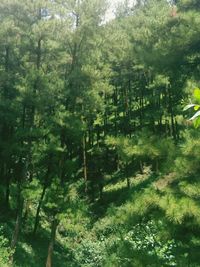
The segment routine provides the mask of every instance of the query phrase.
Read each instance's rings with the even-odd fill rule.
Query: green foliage
[[[13,251],[10,250],[9,243],[8,239],[4,236],[3,229],[3,227],[0,227],[0,266],[5,267],[9,266],[10,261],[10,257],[13,255]]]
[[[94,238],[95,236],[90,237],[90,239],[84,239],[74,250],[74,255],[77,266],[134,266],[139,263],[139,266],[154,266],[155,262],[161,265],[176,266],[175,256],[173,254],[176,246],[174,240],[169,240],[167,241],[162,238],[159,238],[159,231],[163,226],[161,221],[157,224],[152,221],[135,225],[130,231],[126,232],[120,228],[121,233],[120,235],[119,228],[111,232],[105,232],[103,234],[97,231],[98,239]]]
[[[176,165],[177,171],[180,175],[185,176],[195,175],[198,174],[199,168],[198,164],[197,163],[199,160],[199,148],[200,144],[199,139],[199,135],[198,130],[196,133],[194,130],[190,130],[190,131],[185,132],[185,142],[181,147],[181,154],[176,160]]]
[[[0,265],[16,264],[21,267],[44,266],[47,254],[50,262],[51,250],[55,250],[53,262],[55,266],[110,266],[122,267],[199,266],[200,233],[199,178],[200,145],[199,132],[189,129],[190,124],[183,116],[182,103],[186,102],[191,89],[196,87],[191,103],[186,106],[185,110],[195,109],[190,119],[196,127],[200,124],[199,60],[200,56],[199,4],[197,0],[166,1],[154,0],[137,1],[131,5],[127,1],[123,1],[116,10],[116,17],[111,21],[105,19],[108,2],[100,0],[63,1],[39,0],[1,0],[0,5],[0,191],[0,222],[6,225],[6,231],[0,230]]]
[[[75,261],[76,266],[93,267],[97,266],[98,267],[103,266],[104,258],[105,260],[106,250],[106,243],[100,240],[101,241],[89,239],[85,239],[81,241],[81,242],[78,246],[74,251],[74,255]]]
[[[194,99],[196,103],[197,104],[187,104],[189,105],[185,106],[184,111],[189,109],[192,108],[195,110],[193,111],[197,111],[190,119],[190,120],[194,121],[194,124],[195,128],[198,128],[200,124],[200,118],[199,120],[200,112],[200,111],[197,110],[199,110],[200,106],[199,107],[200,97],[200,89],[198,88],[197,87],[194,91]]]
[[[135,225],[131,231],[124,233],[123,237],[119,238],[115,238],[112,245],[108,249],[109,253],[113,254],[112,264],[115,264],[115,266],[135,266],[136,263],[139,266],[155,266],[155,262],[158,265],[176,266],[175,256],[173,255],[175,246],[174,240],[165,240],[159,239],[159,231],[160,226],[155,224],[152,220],[148,222]],[[106,266],[110,266],[109,260],[108,258]],[[159,223],[162,225],[162,222]]]

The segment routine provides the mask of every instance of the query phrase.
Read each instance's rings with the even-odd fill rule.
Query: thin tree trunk
[[[5,53],[6,51],[5,56],[5,71],[8,72],[9,70],[9,64],[10,52],[10,48],[7,44],[5,51],[6,49]]]
[[[87,164],[86,149],[86,140],[85,135],[84,133],[83,140],[83,166],[84,174],[85,186],[85,190],[86,194],[88,190],[87,184],[88,180],[87,173]]]
[[[174,139],[175,141],[176,139],[176,133],[174,119],[173,111],[171,109],[171,123],[172,131],[172,135]]]
[[[104,120],[104,128],[103,126],[104,130],[103,129],[104,132],[104,137],[106,137],[107,133],[107,119],[108,121],[107,114],[107,96],[105,93],[104,100],[105,107]]]
[[[114,129],[115,136],[117,136],[118,130],[117,124],[118,116],[117,108],[118,102],[118,97],[117,93],[118,94],[117,88],[116,86],[114,93],[114,98],[113,103],[115,107],[114,116],[115,116],[114,127],[115,131]]]
[[[130,189],[130,178],[129,177],[125,178],[127,179],[127,188]]]
[[[37,231],[39,225],[40,217],[40,212],[42,204],[45,194],[47,187],[47,186],[48,185],[44,184],[41,196],[39,202],[36,213],[34,227],[33,231],[33,235],[35,235]]]
[[[11,243],[11,250],[15,249],[17,243],[20,230],[21,226],[22,215],[23,207],[23,201],[22,201],[20,209],[18,211],[17,217],[15,225],[15,227]]]
[[[25,207],[24,208],[25,210],[22,220],[23,227],[24,229],[28,218],[28,216],[30,209],[30,203],[31,205],[30,201],[26,201],[24,205]]]
[[[143,174],[143,164],[142,160],[139,161],[140,169],[141,174]]]
[[[176,139],[176,132],[174,120],[173,104],[172,103],[172,96],[170,88],[168,88],[168,93],[169,105],[169,109],[171,120],[171,133],[174,139],[175,141]]]
[[[104,182],[104,178],[101,170],[99,167],[98,172],[98,174],[96,175],[98,175],[100,180],[98,184],[99,190],[99,196],[100,202],[103,198],[103,194]]]
[[[18,205],[17,216],[15,224],[15,228],[13,234],[11,242],[11,246],[10,247],[12,251],[14,251],[16,247],[19,237],[19,234],[21,229],[22,215],[23,211],[24,201],[23,197],[21,195],[21,189],[19,184],[18,187],[19,185],[18,200]],[[12,264],[13,260],[13,254],[10,258],[10,261]]]
[[[17,216],[15,224],[14,232],[13,233],[10,248],[11,246],[11,250],[14,250],[17,244],[19,236],[21,225],[23,209],[24,204],[24,200],[21,194],[21,185],[25,178],[26,172],[26,168],[24,171],[24,166],[20,164],[22,164],[22,159],[20,159],[19,162],[20,166],[20,170],[18,174],[17,174],[19,178],[18,179],[17,185],[18,189],[17,202]],[[23,129],[25,125],[25,114],[26,110],[24,105],[23,107],[22,122]],[[10,259],[11,264],[13,261],[13,254]],[[23,142],[21,144],[23,147]]]
[[[126,162],[125,169],[125,173],[127,184],[127,188],[130,189],[130,178],[128,176],[128,165]]]
[[[181,139],[180,138],[179,133],[179,129],[177,120],[175,118],[175,124],[176,132],[177,140]]]
[[[5,200],[5,205],[8,209],[9,208],[9,204],[10,190],[10,175],[11,175],[10,171],[9,171],[6,177],[6,185]]]
[[[99,186],[99,199],[102,200],[103,198],[103,186],[104,188],[103,183],[100,183]]]
[[[51,225],[51,235],[49,244],[48,248],[48,252],[46,264],[46,267],[52,267],[52,259],[54,247],[56,236],[56,232],[58,224],[58,220],[56,220],[55,216],[54,218]]]
[[[41,196],[40,197],[39,203],[37,209],[35,219],[34,227],[33,231],[33,235],[35,235],[37,231],[39,225],[40,217],[40,212],[43,201],[46,191],[46,190],[48,186],[50,173],[51,171],[51,156],[49,156],[49,162],[46,175]]]

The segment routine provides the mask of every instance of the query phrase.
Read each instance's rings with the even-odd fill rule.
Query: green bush
[[[112,255],[108,257],[107,256],[104,266],[108,267],[111,266],[129,267],[134,266],[140,267],[167,266],[176,266],[176,262],[174,254],[174,250],[176,246],[174,240],[163,240],[159,232],[163,229],[162,222],[157,223],[150,221],[146,223],[141,223],[134,226],[130,231],[122,233],[118,237],[115,235],[110,236],[107,242],[106,249],[107,247],[107,255]]]
[[[106,256],[106,249],[105,242],[102,240],[96,240],[84,239],[80,244],[74,251],[74,255],[76,264],[77,267],[79,266],[84,267],[98,267],[102,266],[104,260]]]
[[[12,252],[9,247],[9,243],[8,239],[4,237],[3,233],[3,229],[4,228],[0,227],[0,266],[3,267],[7,267],[9,264],[9,260],[12,255]]]

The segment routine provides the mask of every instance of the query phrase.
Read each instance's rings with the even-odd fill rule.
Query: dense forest
[[[167,266],[188,267],[200,267],[200,133],[199,129],[200,79],[200,0],[153,0],[121,1],[115,11],[115,17],[111,19],[106,15],[111,1],[101,0],[0,0],[0,203],[0,267],[163,267]]]

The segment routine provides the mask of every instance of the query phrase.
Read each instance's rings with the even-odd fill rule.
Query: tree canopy
[[[200,4],[198,0],[141,0],[130,2],[125,0],[116,8],[114,20],[105,19],[109,6],[109,0],[1,0],[0,5],[0,206],[0,266],[31,267],[39,266],[53,267],[163,267],[168,266],[187,267],[200,267],[199,251],[200,247],[200,192],[199,185],[200,135],[198,127],[200,123],[200,64]]]

